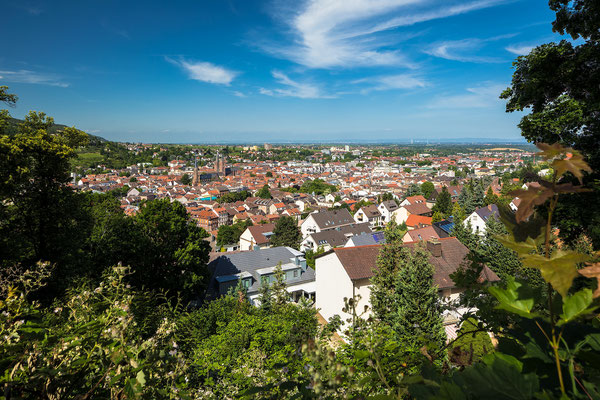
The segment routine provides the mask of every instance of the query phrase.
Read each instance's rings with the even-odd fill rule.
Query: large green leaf
[[[523,281],[517,281],[510,276],[507,280],[507,286],[505,290],[499,287],[491,287],[487,290],[501,303],[496,307],[516,314],[526,318],[532,318],[537,317],[537,313],[532,313],[531,311],[535,303],[535,296],[529,287]]]
[[[558,325],[561,325],[569,322],[580,316],[590,313],[596,307],[590,307],[593,302],[593,295],[591,289],[586,288],[577,292],[571,296],[563,297],[563,304],[562,309],[563,309]]]
[[[590,258],[587,255],[571,251],[558,250],[553,253],[550,259],[538,254],[531,254],[523,257],[522,262],[525,266],[539,269],[544,280],[552,285],[555,290],[560,293],[563,298],[566,297],[574,278],[578,276],[577,264],[585,262]]]

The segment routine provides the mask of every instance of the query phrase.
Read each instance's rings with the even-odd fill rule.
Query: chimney
[[[441,257],[442,255],[442,246],[440,241],[434,238],[431,238],[431,239],[427,241],[427,250],[435,257]]]

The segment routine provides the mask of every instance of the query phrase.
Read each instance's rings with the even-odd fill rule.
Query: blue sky
[[[11,114],[20,118],[29,110],[44,111],[58,121],[113,140],[168,142],[266,141],[275,142],[322,140],[349,141],[472,138],[519,139],[518,114],[506,114],[498,94],[510,83],[512,60],[535,45],[559,39],[551,30],[553,14],[542,0],[332,0],[254,1],[250,0],[142,1],[116,1],[108,0],[62,1],[4,0],[0,40],[0,85],[8,85],[21,99]]]

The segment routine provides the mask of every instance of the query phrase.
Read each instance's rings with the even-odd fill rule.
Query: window
[[[244,279],[243,282],[243,287],[245,288],[249,288],[251,285],[251,279]]]
[[[299,274],[298,273],[299,271],[298,270],[294,270],[293,273],[293,277],[296,278],[297,278]]]

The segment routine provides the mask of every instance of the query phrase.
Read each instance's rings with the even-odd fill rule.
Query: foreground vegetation
[[[55,127],[51,118],[34,112],[17,126],[3,110],[0,118],[0,399],[248,398],[463,399],[600,399],[600,322],[598,318],[600,266],[592,244],[597,243],[598,190],[595,181],[598,169],[598,87],[587,84],[599,75],[597,63],[600,15],[595,1],[550,0],[550,5],[557,14],[554,29],[585,39],[577,47],[568,42],[541,46],[517,61],[513,85],[505,94],[511,111],[533,106],[533,112],[520,123],[527,138],[540,143],[538,156],[546,161],[552,173],[538,185],[511,193],[522,200],[516,215],[501,208],[502,221],[490,221],[485,238],[475,237],[459,223],[453,233],[472,251],[469,261],[452,279],[465,289],[460,302],[471,307],[457,340],[446,344],[440,314],[443,308],[432,285],[433,270],[423,249],[408,250],[399,244],[403,226],[386,227],[388,242],[382,247],[372,289],[372,310],[356,310],[356,298],[345,299],[349,320],[334,318],[321,326],[311,304],[289,304],[280,268],[275,283],[261,293],[260,306],[249,305],[242,286],[209,303],[200,302],[208,281],[206,233],[191,222],[182,205],[165,201],[148,201],[136,217],[125,217],[113,195],[79,194],[68,189],[69,171],[78,151],[88,152],[90,137],[74,128]],[[465,211],[486,199],[475,184],[451,210],[446,200],[440,200],[435,212],[454,215],[459,222]],[[556,226],[577,238],[584,234],[592,240],[560,244],[553,235]],[[484,265],[488,265],[502,280],[493,285],[479,279]],[[18,99],[1,86],[0,100],[10,105]],[[287,234],[281,225],[280,243],[295,244],[298,238]],[[493,333],[499,343],[492,347],[487,332]],[[328,190],[318,182],[311,182],[315,190]]]

